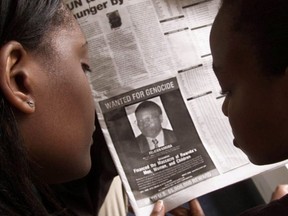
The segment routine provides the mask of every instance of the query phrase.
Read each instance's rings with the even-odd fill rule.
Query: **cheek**
[[[142,124],[137,124],[137,125],[140,131],[141,130],[142,131],[144,127]]]
[[[156,131],[157,129],[157,133],[160,129],[161,130],[162,126],[161,128],[161,122],[157,121],[158,122],[155,122],[154,126],[153,126]]]
[[[48,172],[53,176],[61,176],[56,173],[62,173],[64,179],[66,174],[67,179],[72,178],[70,179],[81,177],[89,171],[91,165],[90,156],[90,150],[92,142],[92,138],[94,127],[94,113],[95,113],[93,101],[89,84],[84,74],[79,76],[72,76],[72,73],[67,81],[63,80],[50,87],[49,95],[45,99],[39,108],[39,119],[41,122],[41,127],[38,129],[41,136],[42,142],[41,149],[37,149],[37,157],[40,163],[44,162],[47,173]],[[36,103],[36,109],[38,108]]]
[[[61,133],[63,138],[59,140],[61,143],[57,143],[63,147],[59,150],[66,156],[67,154],[67,162],[70,158],[70,164],[74,164],[74,169],[79,171],[79,173],[84,171],[90,168],[90,150],[92,142],[92,137],[94,129],[94,113],[95,113],[93,101],[89,85],[85,76],[84,78],[80,79],[76,79],[76,82],[71,82],[71,88],[67,88],[67,93],[63,95],[63,103],[64,101],[63,107],[58,110],[59,114],[59,124],[58,129]]]
[[[239,95],[233,95],[229,101],[228,103],[226,100],[225,113],[227,115],[237,144],[241,149],[245,151],[245,149],[249,148],[253,148],[259,138],[257,134],[259,130],[259,121],[261,113],[257,112],[256,107],[258,106],[257,103],[255,108],[253,99],[250,100],[249,96],[244,97],[235,97]]]
[[[270,100],[271,103],[267,103],[267,98],[258,96],[258,100],[254,98],[258,95],[254,96],[250,94],[250,96],[243,97],[243,100],[231,100],[229,104],[229,119],[233,132],[237,146],[245,152],[253,163],[258,164],[265,164],[275,162],[277,162],[279,155],[286,151],[283,147],[283,143],[287,143],[287,137],[283,137],[283,134],[286,134],[284,125],[279,114],[279,119],[277,116],[280,111],[274,106],[272,101]]]
[[[82,138],[84,143],[88,141],[89,142],[93,132],[94,128],[94,115],[95,111],[94,104],[91,91],[88,80],[87,79],[83,73],[82,79],[78,79],[74,80],[77,82],[72,83],[71,89],[66,93],[71,95],[70,96],[70,100],[72,101],[68,101],[67,105],[67,109],[71,109],[71,113],[66,117],[71,121],[71,125],[74,125],[76,130],[77,130],[82,133],[77,133],[81,136],[81,135],[84,136],[79,138],[81,139]]]

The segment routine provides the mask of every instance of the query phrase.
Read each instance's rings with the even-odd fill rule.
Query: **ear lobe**
[[[1,91],[3,95],[10,104],[19,111],[27,114],[35,112],[35,106],[31,106],[31,102],[32,100],[34,105],[33,97],[32,96],[31,77],[29,73],[29,59],[26,51],[23,46],[19,43],[14,41],[10,41],[3,46],[0,50],[0,85]]]

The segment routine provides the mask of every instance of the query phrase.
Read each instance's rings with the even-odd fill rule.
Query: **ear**
[[[20,43],[14,41],[10,41],[3,46],[0,50],[0,85],[1,91],[3,95],[10,104],[15,108],[21,112],[28,114],[35,112],[34,100],[32,96],[31,77],[29,73],[29,67],[30,63],[29,59],[28,54],[24,48]]]
[[[159,118],[161,123],[163,123],[163,115],[161,114],[160,113]]]

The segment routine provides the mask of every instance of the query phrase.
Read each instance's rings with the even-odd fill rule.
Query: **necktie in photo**
[[[152,142],[155,146],[155,148],[158,148],[158,140],[157,139],[153,139]]]

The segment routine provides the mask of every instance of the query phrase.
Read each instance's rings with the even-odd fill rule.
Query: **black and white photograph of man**
[[[140,152],[143,153],[176,142],[176,137],[173,131],[162,127],[163,119],[163,112],[160,106],[156,103],[152,101],[145,101],[140,103],[137,107],[135,111],[136,122],[138,127],[141,132],[142,133],[135,138],[139,146]]]

